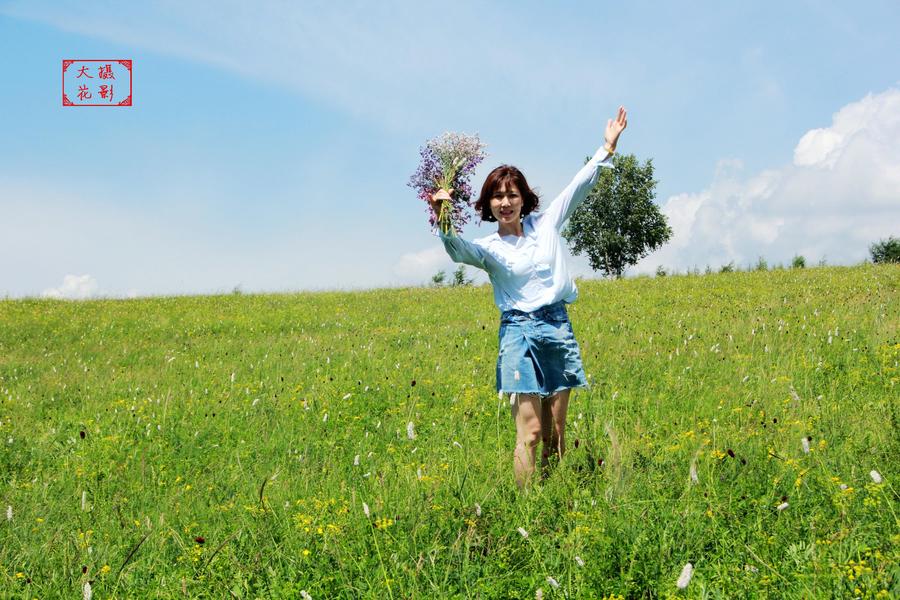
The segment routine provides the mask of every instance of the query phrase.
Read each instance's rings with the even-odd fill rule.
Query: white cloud
[[[400,280],[412,283],[421,283],[429,281],[432,276],[442,269],[449,270],[451,262],[443,246],[441,244],[416,252],[403,254],[393,268],[393,272]]]
[[[97,281],[91,276],[87,274],[83,275],[75,275],[69,274],[64,277],[63,282],[59,287],[46,289],[42,292],[42,296],[46,298],[69,299],[85,299],[93,297],[97,295],[98,287]]]
[[[897,234],[900,226],[900,143],[900,90],[890,89],[849,104],[835,113],[831,126],[812,130],[803,135],[795,148],[793,164],[743,177],[740,161],[722,160],[711,185],[701,192],[680,194],[668,198],[661,208],[673,230],[673,239],[664,247],[639,263],[634,269],[640,273],[651,273],[660,265],[681,270],[708,265],[716,267],[731,261],[746,267],[762,255],[770,264],[787,263],[798,253],[812,263],[824,258],[831,264],[852,264],[867,258],[869,245],[878,239]]]

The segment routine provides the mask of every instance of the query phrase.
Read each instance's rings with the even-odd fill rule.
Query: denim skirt
[[[563,300],[529,312],[513,310],[502,311],[499,332],[499,353],[496,372],[496,386],[499,393],[535,394],[547,397],[563,389],[588,386],[582,363],[581,354]]]

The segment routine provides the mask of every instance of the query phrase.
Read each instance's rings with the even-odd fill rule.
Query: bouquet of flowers
[[[469,180],[476,166],[485,158],[484,145],[478,136],[447,132],[440,136],[427,141],[420,149],[421,161],[416,171],[411,177],[408,185],[416,190],[419,198],[431,205],[433,195],[442,188],[453,192],[450,200],[444,199],[438,214],[429,208],[431,226],[438,224],[442,232],[446,234],[452,229],[459,235],[464,224],[468,222],[470,215],[467,210],[472,194]]]

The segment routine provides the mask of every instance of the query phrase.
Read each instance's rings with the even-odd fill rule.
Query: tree
[[[792,268],[805,268],[806,264],[805,258],[801,255],[798,255],[793,258],[792,263]]]
[[[613,155],[613,169],[602,169],[598,182],[581,205],[575,210],[562,234],[568,241],[573,254],[586,253],[592,269],[620,278],[627,266],[633,265],[671,238],[673,230],[667,225],[665,217],[653,201],[657,181],[653,179],[652,158],[640,164],[634,155]]]
[[[881,240],[877,243],[870,245],[870,252],[873,263],[900,263],[900,238],[895,238],[892,236],[885,240]]]
[[[432,286],[439,287],[443,285],[446,279],[446,273],[444,270],[440,270],[432,277],[431,282]]]
[[[462,286],[471,285],[474,281],[471,279],[467,279],[465,276],[465,269],[464,265],[460,265],[453,274],[453,279],[449,285],[456,286]]]

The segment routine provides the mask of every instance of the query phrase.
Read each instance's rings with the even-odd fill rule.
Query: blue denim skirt
[[[513,310],[502,311],[499,332],[499,353],[496,372],[496,385],[498,393],[537,394],[543,396],[549,396],[563,389],[588,386],[582,363],[581,354],[563,300],[529,312]]]

